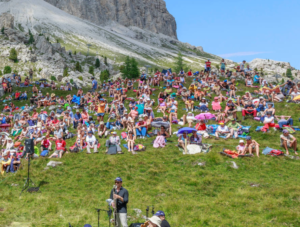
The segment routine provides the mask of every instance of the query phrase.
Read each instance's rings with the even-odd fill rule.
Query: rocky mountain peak
[[[72,15],[89,21],[98,25],[103,25],[112,21],[117,22],[122,25],[128,27],[134,26],[146,30],[157,33],[160,33],[177,39],[177,27],[175,19],[168,11],[164,0],[91,0],[87,1],[77,0],[44,0],[47,2]]]

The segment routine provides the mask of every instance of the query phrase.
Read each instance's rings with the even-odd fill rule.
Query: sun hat
[[[162,221],[158,216],[154,216],[148,219],[148,220],[159,227],[161,227],[161,223]]]
[[[244,140],[240,140],[239,143],[244,143]]]
[[[114,135],[118,133],[114,132],[116,131],[112,132],[113,135],[114,133]]]

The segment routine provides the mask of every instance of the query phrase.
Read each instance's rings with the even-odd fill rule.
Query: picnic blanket
[[[215,134],[216,130],[219,125],[214,124],[212,125],[206,125],[207,130],[209,135],[214,136],[215,136]],[[241,131],[246,130],[248,130],[249,131],[251,127],[252,126],[242,126],[241,130],[240,128]],[[239,134],[238,132],[238,138],[243,138],[245,139],[247,135]],[[224,136],[218,136],[221,138],[227,138]]]
[[[204,144],[204,143],[201,145],[191,144],[187,146],[187,154],[194,154],[203,153],[207,153],[209,152],[211,147],[212,147],[212,144]],[[184,150],[185,149],[180,148],[178,149],[184,153],[182,154],[186,154]]]

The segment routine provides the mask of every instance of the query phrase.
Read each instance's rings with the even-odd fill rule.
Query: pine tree
[[[91,66],[89,68],[89,73],[93,75],[94,75],[94,68],[95,67]]]
[[[100,66],[100,61],[97,57],[95,64],[95,68],[99,68]]]
[[[69,51],[69,56],[72,57],[72,53],[70,52]]]
[[[105,70],[101,72],[100,79],[102,81],[108,80],[110,75],[110,74],[108,70]]]
[[[15,62],[15,64],[18,60],[18,56],[17,52],[15,48],[13,48],[10,50],[10,54],[9,59]]]
[[[107,61],[107,57],[105,55],[104,60],[104,64],[107,65],[108,65]]]
[[[5,66],[3,72],[3,74],[8,74],[12,72],[12,70],[10,66]]]
[[[74,51],[74,55],[78,54],[76,53],[78,52]]]
[[[5,30],[4,25],[1,30],[1,32],[4,36],[5,33]]]
[[[292,78],[292,74],[291,69],[287,69],[286,72],[286,76],[290,78]]]
[[[138,62],[133,58],[132,57],[130,61],[131,65],[130,70],[129,76],[130,74],[130,78],[138,78],[140,74],[140,72],[138,66]]]
[[[79,62],[76,62],[75,66],[75,70],[81,72],[82,72],[82,68]]]
[[[175,65],[174,69],[176,73],[178,73],[185,68],[185,66],[183,62],[183,57],[181,53],[182,52],[178,52],[178,56],[176,58]]]
[[[68,75],[68,68],[67,66],[64,70],[63,75],[63,77],[67,77]]]
[[[29,32],[27,33],[29,33],[29,37],[28,44],[33,44],[35,40],[34,39],[33,35],[30,30],[29,28]]]
[[[129,56],[127,56],[125,60],[123,69],[121,69],[121,71],[123,78],[129,78],[129,74],[131,69],[131,62]]]

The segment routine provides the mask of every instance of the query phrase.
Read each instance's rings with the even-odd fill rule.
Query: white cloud
[[[218,56],[226,58],[232,57],[243,56],[257,55],[258,54],[269,53],[267,52],[257,52],[251,51],[253,52],[239,52],[235,53],[221,54]]]

